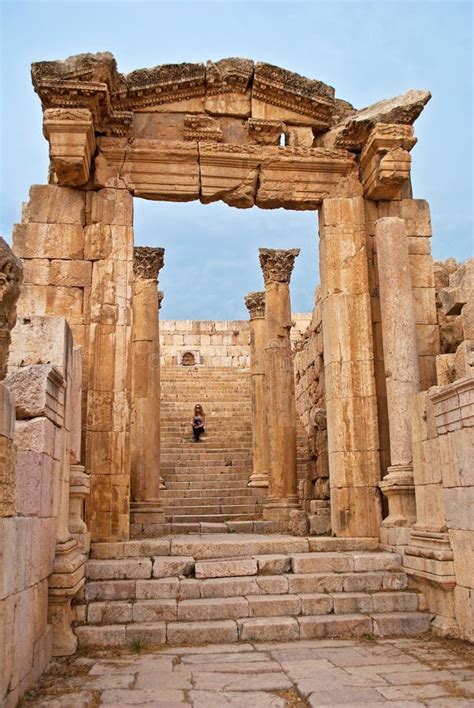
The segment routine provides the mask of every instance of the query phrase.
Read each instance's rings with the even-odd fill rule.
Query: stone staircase
[[[179,524],[218,523],[259,519],[262,493],[247,487],[252,465],[250,372],[229,367],[208,368],[168,366],[161,369],[161,471],[166,487],[162,492],[162,506],[167,523]],[[201,403],[206,414],[206,431],[199,444],[193,442],[190,422],[195,403]]]
[[[148,645],[223,643],[258,640],[277,641],[317,638],[412,635],[421,634],[429,629],[431,616],[420,611],[420,595],[407,588],[407,576],[401,567],[398,554],[377,551],[375,539],[347,539],[323,537],[295,537],[290,535],[228,534],[174,536],[118,543],[94,543],[87,567],[87,580],[84,596],[75,607],[77,622],[76,630],[80,646],[122,646],[137,642]]]

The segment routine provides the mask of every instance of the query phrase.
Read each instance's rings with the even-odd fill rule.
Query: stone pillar
[[[253,470],[248,483],[249,487],[260,487],[267,488],[269,484],[269,464],[268,433],[266,421],[265,402],[265,344],[266,340],[265,331],[265,292],[251,292],[245,298],[245,303],[250,315],[250,364],[252,395],[252,436]]]
[[[293,361],[290,338],[291,322],[291,312],[289,284],[295,259],[299,253],[299,249],[284,250],[260,249],[259,254],[265,282],[265,363],[266,369],[265,378],[266,416],[268,430],[270,467],[269,493],[263,511],[264,519],[273,520],[288,520],[291,509],[298,508],[296,465],[296,412]]]
[[[160,523],[165,519],[159,507],[160,489],[160,364],[159,341],[159,300],[157,286],[159,272],[164,262],[164,248],[136,247],[134,251],[133,323],[132,332],[132,408],[131,431],[131,493],[132,497],[131,518],[133,524]]]
[[[396,217],[385,217],[377,220],[375,228],[385,375],[389,424],[391,465],[388,469],[388,473],[379,486],[389,501],[389,516],[382,522],[385,528],[410,526],[416,521],[415,492],[414,488],[411,419],[411,409],[414,397],[419,391],[419,373],[417,339],[408,247],[404,220]],[[403,542],[402,538],[392,538],[391,543]]]
[[[320,214],[320,263],[328,443],[328,450],[331,496],[331,521],[333,533],[337,536],[352,537],[378,537],[381,518],[380,492],[378,486],[380,478],[378,422],[367,249],[363,197],[324,199]]]
[[[159,345],[160,341],[160,333],[159,328],[160,316],[160,312],[164,295],[163,291],[157,290],[158,306],[158,333],[157,337],[158,347],[158,391],[160,392],[158,398],[158,407],[157,416],[160,423],[160,435],[161,433],[161,350]],[[166,489],[166,486],[160,470],[160,489]],[[160,437],[160,449],[161,447],[161,435]]]

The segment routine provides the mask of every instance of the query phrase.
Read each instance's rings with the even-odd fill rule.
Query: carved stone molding
[[[154,279],[157,280],[160,271],[164,264],[164,257],[165,249],[163,248],[145,247],[134,247],[134,254],[133,269],[135,279],[146,280]]]
[[[273,249],[259,248],[259,257],[260,263],[263,273],[265,285],[271,282],[280,282],[289,283],[296,258],[300,254],[300,249]]]
[[[244,297],[245,304],[250,316],[251,320],[259,318],[264,318],[265,314],[265,292],[252,292]]]
[[[5,379],[9,348],[11,337],[10,333],[16,323],[16,305],[20,292],[20,288],[23,278],[23,266],[20,260],[15,256],[6,242],[0,236],[0,380]]]
[[[365,195],[370,199],[379,200],[401,199],[401,189],[410,176],[411,160],[409,152],[417,142],[411,126],[391,124],[377,123],[373,129],[361,154],[360,161],[362,180]]]
[[[213,95],[232,92],[235,93],[243,93],[247,90],[253,76],[254,66],[251,60],[239,58],[229,58],[220,60],[216,62],[208,61],[206,65],[206,77],[207,95]]]
[[[92,157],[95,151],[95,137],[92,113],[89,109],[81,108],[51,108],[44,111],[43,132],[50,145],[50,153],[51,167],[59,184],[66,186],[79,186],[88,182]]]
[[[262,145],[279,145],[281,135],[285,130],[285,124],[281,121],[268,120],[249,118],[247,122],[247,126],[249,137],[255,142]]]
[[[205,114],[200,115],[186,115],[184,119],[184,140],[209,141],[220,142],[223,138],[222,130],[217,120]]]

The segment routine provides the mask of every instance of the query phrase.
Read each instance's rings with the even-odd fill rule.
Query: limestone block
[[[221,93],[207,94],[205,100],[205,111],[210,114],[215,115],[220,115],[242,117],[246,117],[250,116],[251,110],[251,91],[246,91],[242,93],[228,91]]]
[[[93,224],[112,225],[133,226],[133,196],[126,190],[105,188],[95,192],[87,192],[88,219],[88,223]]]
[[[85,221],[85,199],[86,193],[75,189],[46,184],[48,185],[31,185],[29,195],[29,201],[23,205],[22,214],[22,223],[55,224],[78,224],[83,225]]]
[[[409,254],[420,255],[429,255],[431,252],[431,248],[430,237],[422,236],[410,236],[407,241],[408,249]]]
[[[339,488],[331,487],[331,527],[338,530],[338,535],[345,537],[374,537],[379,535],[379,520],[381,516],[381,506],[380,493],[378,487],[365,486],[363,487],[345,487]]]
[[[328,363],[325,368],[325,386],[326,400],[333,398],[344,398],[349,390],[354,398],[376,396],[374,369],[374,364],[372,360],[366,361],[333,361]]]
[[[18,513],[26,516],[31,515],[42,516],[42,493],[50,488],[50,483],[52,464],[52,459],[46,455],[31,451],[20,451],[17,452],[16,461],[16,473],[17,477],[16,488],[16,508]],[[52,510],[45,508],[46,514],[44,515],[49,515]],[[43,482],[45,489],[42,489]]]
[[[233,643],[238,641],[237,627],[235,621],[229,620],[216,620],[207,622],[206,621],[194,622],[170,622],[167,626],[167,644],[178,646],[187,643]]]
[[[122,624],[132,621],[132,603],[126,602],[115,602],[111,603],[105,602],[95,602],[88,605],[87,610],[87,619],[90,624]]]
[[[153,570],[153,577],[158,578],[177,576],[191,576],[194,570],[194,558],[187,556],[174,556],[170,557],[162,558],[159,557],[154,559]]]
[[[251,146],[223,145],[202,143],[199,150],[200,160],[201,199],[205,204],[221,199],[228,204],[242,208],[251,207],[254,203],[262,148]]]
[[[335,487],[353,487],[376,486],[379,482],[381,478],[379,453],[376,449],[363,450],[363,442],[359,450],[332,452],[330,454],[331,463],[333,464],[336,471],[336,476],[331,481],[331,485]]]
[[[454,564],[456,579],[456,583],[463,586],[474,589],[474,538],[472,533],[467,530],[450,529],[449,534],[450,544],[453,551],[454,559]]]
[[[290,147],[312,147],[314,139],[314,136],[312,128],[308,126],[302,126],[288,125],[285,130],[286,142]]]
[[[56,368],[48,364],[43,365],[29,366],[19,369],[8,376],[6,380],[7,384],[11,389],[15,396],[16,414],[17,418],[35,418],[51,412],[51,387],[48,380],[51,375],[57,378],[59,375],[59,381],[63,380]]]
[[[370,295],[366,293],[357,295],[341,294],[332,294],[323,310],[323,332],[325,359],[325,364],[335,361],[351,361],[355,359],[361,361],[373,360],[372,331],[370,317],[367,316],[370,311]],[[340,338],[340,332],[346,332],[344,338]]]
[[[116,560],[110,560],[106,562],[93,560],[88,562],[86,570],[87,578],[92,580],[125,579],[137,578],[138,579],[151,578],[152,570],[152,563],[150,559],[118,559]]]
[[[472,642],[474,638],[474,590],[457,585],[454,589],[454,597],[455,615],[458,626],[459,626],[460,638]]]
[[[46,314],[46,305],[48,286],[39,286],[27,284],[23,284],[20,298],[18,302],[17,311],[18,315],[33,316],[42,316]]]
[[[64,317],[72,324],[84,324],[84,292],[82,288],[76,287],[54,287],[50,286],[47,290],[46,305],[46,314]]]
[[[42,416],[26,420],[17,420],[15,427],[15,443],[18,450],[25,451],[30,451],[39,453],[43,453],[53,458],[54,451],[55,425],[47,418]]]
[[[410,254],[410,270],[412,286],[414,288],[434,288],[434,279],[433,260],[431,255],[420,255]]]
[[[290,559],[288,556],[275,554],[276,555],[261,555],[257,557],[258,571],[258,575],[276,575],[286,573],[290,571]]]
[[[92,157],[95,151],[95,137],[92,113],[89,109],[81,108],[47,108],[43,114],[43,131],[50,144],[49,152],[52,170],[60,186],[79,186],[84,184],[88,181]]]
[[[433,356],[439,354],[440,350],[439,335],[439,329],[437,325],[433,324],[417,324],[416,327],[418,353],[420,356],[429,355]]]
[[[77,260],[73,261],[61,260],[52,260],[49,275],[49,285],[68,287],[83,287],[91,285],[92,275],[92,265],[90,261],[83,261]]]
[[[84,240],[84,231],[81,224],[58,224],[26,223],[15,225],[13,231],[13,249],[16,255],[22,258],[42,258],[71,260],[83,258]]]
[[[418,324],[426,324],[437,325],[437,320],[435,293],[434,288],[422,287],[423,288],[413,287],[412,290],[413,300],[415,315],[415,322]]]
[[[131,262],[133,259],[133,229],[131,226],[115,225],[110,225],[99,223],[95,223],[85,227],[84,232],[84,258],[94,261],[104,259],[112,259],[118,261],[127,261]]]
[[[445,510],[443,500],[443,489],[437,484],[416,485],[415,489],[417,517],[417,523],[420,527],[429,528],[439,532],[446,530]]]
[[[442,471],[442,480],[444,488],[464,486],[474,486],[474,466],[472,462],[474,458],[474,440],[471,428],[464,428],[450,432],[448,435],[441,435],[438,440],[440,457],[439,464]]]
[[[443,490],[444,507],[446,516],[446,523],[449,529],[457,529],[467,531],[474,531],[474,487],[456,487]]]
[[[214,561],[213,560],[197,561],[195,565],[195,572],[196,578],[217,578],[239,576],[249,576],[257,574],[257,561],[254,559],[242,559],[227,560],[223,559]]]
[[[118,260],[104,260],[93,263],[90,303],[90,322],[97,323],[119,325],[129,325],[130,301],[132,290],[132,271],[130,262]]]
[[[425,356],[419,356],[418,360],[420,376],[420,390],[426,390],[437,384],[436,366],[436,362],[439,355],[427,355]]]
[[[375,396],[362,397],[330,398],[327,402],[328,434],[328,446],[330,455],[337,452],[366,451],[379,450],[379,439],[377,421],[377,404]],[[352,421],[352,425],[342,425],[341,421]]]
[[[49,284],[49,268],[50,262],[46,259],[29,259],[23,261],[24,273],[24,283],[31,285],[45,286]]]

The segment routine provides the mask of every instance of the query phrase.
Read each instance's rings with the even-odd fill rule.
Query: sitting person
[[[194,409],[194,413],[192,421],[193,437],[194,435],[194,442],[200,442],[200,435],[205,432],[205,414],[201,405],[200,404],[196,404]]]

